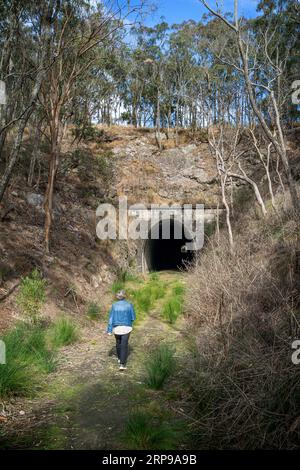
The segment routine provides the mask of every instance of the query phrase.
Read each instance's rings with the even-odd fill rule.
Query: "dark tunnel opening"
[[[159,222],[159,238],[155,239],[151,239],[150,233],[148,240],[146,240],[144,248],[144,254],[146,261],[148,271],[176,270],[185,269],[187,266],[193,259],[194,252],[191,250],[186,251],[184,247],[186,243],[191,241],[191,239],[186,237],[184,232],[184,228],[180,222],[170,219],[170,237],[167,239],[162,238],[162,222]],[[179,228],[182,234],[180,239],[176,238],[174,232],[175,224],[177,224],[177,230]],[[181,227],[178,227],[179,223]]]

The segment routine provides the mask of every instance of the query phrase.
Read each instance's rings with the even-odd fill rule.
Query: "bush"
[[[19,292],[16,300],[23,313],[29,317],[31,321],[35,322],[37,319],[41,311],[41,309],[46,300],[45,287],[45,280],[42,279],[39,272],[36,268],[30,275],[22,279]]]
[[[52,372],[56,366],[54,355],[47,347],[46,336],[46,330],[39,325],[19,323],[2,338],[6,346],[6,357],[7,363],[0,366],[0,396],[18,395],[22,395],[30,393],[35,389],[39,382],[42,374]]]
[[[88,304],[87,313],[88,317],[93,320],[98,320],[101,314],[101,307],[95,302],[91,302]]]
[[[278,217],[271,214],[262,221],[253,219],[247,211],[235,225],[235,253],[230,254],[224,232],[220,231],[220,240],[212,239],[209,247],[204,250],[189,275],[186,309],[189,315],[191,334],[195,341],[194,369],[190,370],[187,377],[192,386],[198,428],[195,433],[195,443],[201,449],[253,449],[257,448],[272,449],[297,449],[300,437],[299,415],[300,397],[300,383],[299,372],[291,360],[291,339],[299,337],[300,312],[299,307],[299,222],[292,219],[288,220],[286,213],[280,213]],[[280,238],[273,235],[280,232]]]
[[[103,130],[91,125],[77,125],[72,131],[72,133],[76,139],[82,139],[85,141],[94,141],[101,142],[103,139],[105,134]]]
[[[146,365],[147,376],[145,381],[149,388],[153,389],[158,390],[162,388],[166,380],[171,376],[175,369],[176,363],[174,355],[175,351],[172,347],[166,344],[162,344],[153,351],[152,352],[147,360]]]
[[[123,438],[129,449],[144,450],[164,450],[176,448],[176,445],[179,435],[178,429],[174,426],[160,419],[158,419],[148,412],[142,411],[133,411],[130,415],[125,426],[125,429]]]
[[[51,342],[54,347],[59,347],[68,345],[73,343],[77,341],[79,335],[77,329],[76,325],[69,319],[64,317],[61,317],[55,322],[51,329],[50,334]]]

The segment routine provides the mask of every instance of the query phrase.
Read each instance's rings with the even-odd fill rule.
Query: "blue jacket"
[[[116,326],[132,326],[132,322],[136,319],[135,311],[132,304],[125,300],[119,300],[113,304],[110,311],[107,332],[112,333],[113,328]]]

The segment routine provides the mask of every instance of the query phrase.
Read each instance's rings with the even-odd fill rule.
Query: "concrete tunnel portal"
[[[187,237],[182,222],[172,219],[169,220],[170,228],[170,235],[166,240],[162,235],[162,221],[158,222],[156,229],[159,235],[155,238],[151,238],[150,233],[147,240],[144,241],[143,250],[143,271],[151,271],[176,270],[185,269],[190,262],[192,262],[194,255],[194,251],[190,250],[186,250],[186,243],[190,242],[193,239]],[[181,237],[175,236],[175,228],[177,232],[181,233]]]

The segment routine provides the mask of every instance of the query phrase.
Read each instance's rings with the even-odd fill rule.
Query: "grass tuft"
[[[27,395],[33,392],[39,382],[42,375],[54,371],[56,365],[54,353],[47,348],[46,334],[46,330],[39,325],[33,324],[19,323],[3,337],[6,348],[6,364],[0,365],[0,397],[15,395]]]
[[[123,440],[130,449],[143,450],[164,450],[176,448],[177,441],[179,436],[178,429],[174,426],[160,419],[155,418],[150,412],[136,410],[130,414],[125,427]]]
[[[176,361],[174,355],[175,352],[174,348],[166,344],[162,344],[152,351],[150,355],[147,360],[146,365],[147,376],[145,381],[149,388],[153,389],[158,390],[162,388],[166,380],[171,376],[175,369],[176,365]]]
[[[99,320],[99,319],[101,315],[101,307],[95,302],[91,302],[88,304],[87,311],[87,316],[92,320]]]
[[[50,336],[51,342],[54,347],[60,347],[68,345],[73,343],[77,341],[78,337],[78,333],[77,328],[73,321],[64,317],[60,317],[62,318],[57,319],[50,330]]]
[[[40,313],[41,313],[41,309],[46,300],[45,287],[45,281],[37,269],[35,269],[30,275],[22,279],[19,292],[16,300],[21,310],[31,321],[36,322]]]
[[[117,280],[113,282],[112,287],[112,293],[116,294],[119,291],[124,289],[125,288],[125,284],[124,281],[120,280]]]
[[[182,312],[183,310],[183,306],[181,297],[172,295],[174,296],[166,300],[166,301],[163,307],[163,314],[164,318],[168,320],[171,324],[175,323],[178,317]]]

